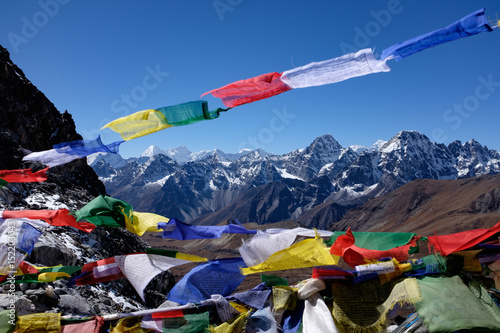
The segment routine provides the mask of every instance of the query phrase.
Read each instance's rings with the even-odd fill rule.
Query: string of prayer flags
[[[231,233],[254,234],[258,232],[255,230],[249,230],[242,226],[243,225],[232,224],[221,226],[203,226],[191,225],[181,222],[174,218],[173,218],[167,223],[158,223],[158,228],[163,229],[163,238],[168,238],[180,240],[203,239],[211,239],[220,238],[223,233]]]
[[[397,61],[399,61],[406,57],[429,48],[458,39],[475,35],[482,32],[493,31],[495,27],[490,27],[488,23],[488,19],[484,16],[484,8],[478,10],[443,28],[430,32],[400,43],[394,45],[383,50],[381,56],[382,60],[393,58]]]
[[[81,270],[82,266],[54,266],[52,267],[42,267],[38,268],[36,273],[29,273],[20,275],[15,277],[15,283],[37,283],[52,282],[58,280],[62,278],[66,278],[71,277],[71,275]]]
[[[62,208],[64,209],[52,210],[15,210],[17,211],[7,210],[3,211],[2,218],[6,219],[11,218],[21,218],[36,219],[42,220],[54,226],[68,226],[73,227],[88,233],[94,230],[96,226],[94,224],[86,222],[77,222],[74,216],[71,215],[68,209]]]
[[[106,145],[103,144],[99,135],[96,139],[90,140],[78,140],[55,145],[53,149],[31,153],[23,157],[23,161],[38,161],[50,167],[54,167],[60,165],[68,163],[76,159],[85,157],[94,153],[100,152],[117,154],[119,151],[119,145],[124,141],[119,141]]]
[[[113,227],[125,228],[132,233],[142,236],[147,231],[156,232],[160,231],[157,225],[161,222],[169,222],[168,218],[157,214],[140,212],[134,212],[131,205],[121,200],[104,195],[99,195],[79,210],[74,213],[78,221],[85,220],[96,226]]]
[[[461,251],[469,248],[483,241],[496,234],[500,231],[500,221],[496,225],[489,229],[474,229],[447,235],[436,235],[427,237],[430,244],[434,247],[435,251],[439,252],[442,256],[446,256],[453,252]]]
[[[30,169],[6,170],[0,170],[0,179],[8,183],[13,183],[36,182],[42,182],[47,180],[46,171],[50,168],[46,168],[41,170],[34,172]]]
[[[389,72],[390,68],[385,62],[374,58],[372,49],[363,49],[355,53],[348,54],[332,59],[319,62],[315,62],[283,72],[281,79],[284,83],[292,88],[302,88],[325,85],[340,82],[352,78],[380,72]]]
[[[115,256],[115,261],[121,271],[129,281],[143,300],[144,300],[144,289],[151,280],[157,275],[173,267],[193,262],[202,262],[208,259],[194,256],[184,256],[177,252],[174,257],[155,254],[132,254],[119,256]]]
[[[215,97],[221,98],[222,101],[225,106],[230,108],[249,103],[274,96],[292,89],[280,79],[281,73],[272,72],[255,77],[234,82],[223,87],[212,90],[201,95],[202,96],[210,93]]]
[[[331,255],[320,237],[313,239],[306,239],[297,243],[296,243],[285,249],[272,254],[267,260],[260,264],[246,268],[241,268],[242,275],[245,275],[270,271],[274,271],[318,266],[335,265],[338,263],[339,257]]]
[[[108,128],[120,134],[123,140],[127,141],[136,138],[146,135],[174,126],[179,126],[191,124],[204,120],[209,120],[217,118],[221,112],[229,110],[219,108],[213,111],[208,110],[208,103],[202,100],[198,100],[171,106],[164,107],[157,109],[151,109],[140,111],[124,117],[119,118],[105,125],[102,129]]]
[[[209,298],[214,294],[218,294],[223,296],[227,296],[234,292],[241,283],[245,277],[240,272],[240,267],[246,266],[241,258],[226,258],[209,261],[194,268],[181,279],[170,291],[166,298],[179,304],[198,303]]]

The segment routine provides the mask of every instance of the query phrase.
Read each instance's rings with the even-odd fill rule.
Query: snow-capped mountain
[[[124,167],[113,167],[104,158],[91,164],[105,186],[109,194],[128,202],[138,211],[146,211],[197,223],[211,224],[220,222],[228,216],[247,222],[265,223],[298,218],[313,207],[326,202],[334,202],[338,204],[336,216],[341,216],[349,208],[363,203],[369,198],[385,194],[414,179],[453,179],[500,173],[500,154],[481,145],[474,140],[463,143],[456,141],[447,146],[433,143],[424,135],[416,131],[402,131],[388,141],[379,141],[370,147],[354,146],[344,148],[330,134],[319,136],[306,149],[298,149],[283,155],[273,155],[259,150],[240,152],[241,156],[226,154],[218,150],[190,154],[190,159],[183,164],[176,154],[164,154],[158,147],[151,147],[138,159],[129,159]],[[217,212],[217,219],[211,213]],[[181,151],[188,152],[185,146]]]

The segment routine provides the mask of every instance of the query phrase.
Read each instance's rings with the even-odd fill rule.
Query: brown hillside
[[[416,232],[421,235],[445,234],[478,228],[488,228],[500,221],[500,175],[485,175],[479,177],[455,180],[440,180],[422,179],[413,181],[384,196],[370,200],[363,205],[349,211],[341,220],[330,227],[331,230],[346,230],[349,226],[354,231]]]

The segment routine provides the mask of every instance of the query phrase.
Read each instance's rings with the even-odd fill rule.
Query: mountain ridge
[[[337,221],[327,221],[326,216],[341,218],[348,209],[362,204],[372,197],[379,197],[415,179],[456,179],[500,173],[500,153],[483,146],[473,139],[464,143],[454,141],[448,145],[433,143],[419,131],[401,131],[388,141],[379,141],[370,147],[349,146],[345,148],[329,134],[318,136],[308,147],[280,155],[271,154],[257,150],[246,153],[238,158],[230,160],[215,150],[199,159],[188,161],[182,164],[163,154],[153,154],[149,157],[127,159],[125,167],[113,168],[104,158],[93,165],[109,194],[128,202],[138,211],[147,211],[197,224],[218,224],[222,219],[237,218],[242,222],[270,223],[293,219],[301,220],[309,227],[325,226]],[[312,216],[309,222],[300,217],[315,206],[328,202],[334,202],[336,211],[331,211],[322,219]],[[140,190],[145,201],[130,195]],[[156,177],[150,178],[150,173],[155,173]]]

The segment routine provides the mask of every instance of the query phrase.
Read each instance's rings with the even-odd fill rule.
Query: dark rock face
[[[48,150],[55,144],[83,139],[77,132],[73,119],[68,112],[60,113],[48,99],[27,79],[22,71],[10,60],[8,51],[0,45],[0,128],[0,170],[31,168],[36,171],[46,167],[39,163],[23,162],[21,158],[30,152]],[[24,283],[16,287],[18,315],[47,311],[86,316],[144,309],[145,305],[125,278],[104,284],[68,287],[65,280],[46,283]],[[80,159],[66,164],[51,168],[47,172],[48,180],[40,183],[13,183],[0,188],[0,209],[49,209],[66,208],[70,210],[79,209],[97,196],[105,193],[105,188],[92,168],[88,166],[86,159]],[[53,266],[61,264],[67,266],[81,266],[90,262],[119,255],[143,252],[150,246],[135,235],[123,229],[98,227],[90,234],[68,227],[49,227],[40,238],[26,261],[37,266]],[[5,295],[0,287],[0,308],[4,308]],[[148,173],[151,180],[156,176],[152,173]],[[161,291],[157,284],[151,287]]]
[[[12,63],[7,50],[0,45],[0,116],[1,120],[0,125],[0,169],[10,169],[31,168],[35,171],[45,167],[38,163],[22,162],[22,157],[31,152],[52,149],[54,144],[83,139],[77,132],[73,119],[68,112],[60,113],[54,106],[25,76],[21,69]],[[42,192],[49,192],[58,191],[62,193],[80,192],[81,198],[92,197],[105,193],[105,188],[93,171],[86,163],[85,159],[80,159],[70,163],[52,168],[48,172],[51,182],[21,186],[21,190],[28,191],[34,188]]]

